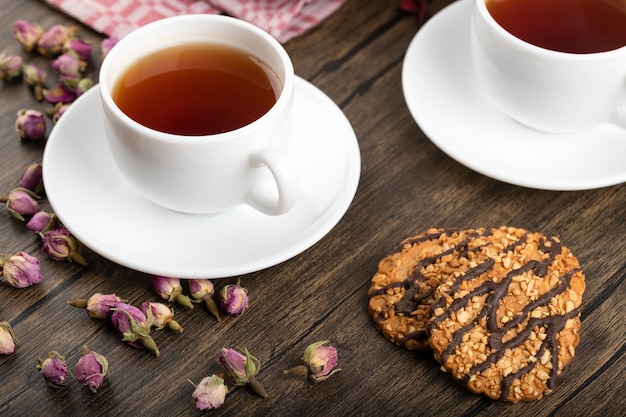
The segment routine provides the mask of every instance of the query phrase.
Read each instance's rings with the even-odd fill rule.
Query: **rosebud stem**
[[[160,356],[160,352],[156,344],[152,338],[153,337],[151,337],[147,335],[139,335],[139,339],[140,339],[144,347],[153,352],[157,357]]]
[[[267,398],[269,396],[268,395],[265,389],[261,383],[257,381],[255,377],[253,375],[249,375],[248,378],[249,380],[248,385],[252,391],[263,398]]]
[[[167,322],[167,326],[174,331],[183,332],[183,328],[181,327],[179,323],[172,319]]]
[[[70,256],[70,259],[74,262],[82,266],[86,266],[87,264],[87,262],[80,252],[76,251],[73,251]]]
[[[204,301],[205,305],[211,314],[216,318],[218,322],[222,319],[220,319],[219,311],[217,305],[211,296],[205,296]]]
[[[283,374],[287,375],[298,376],[306,376],[308,372],[308,367],[304,365],[300,365],[283,371]]]
[[[181,293],[177,293],[175,297],[175,300],[177,303],[189,308],[193,308],[193,305],[190,299],[185,295]]]
[[[66,302],[70,305],[77,308],[86,308],[88,304],[88,300],[84,299],[75,299],[77,300],[73,300]]]

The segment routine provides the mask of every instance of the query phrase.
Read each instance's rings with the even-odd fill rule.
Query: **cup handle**
[[[274,180],[276,186],[277,196],[261,184],[253,184],[247,195],[246,203],[257,210],[268,215],[276,216],[281,215],[287,212],[295,205],[298,194],[298,188],[297,179],[292,164],[283,152],[275,149],[266,149],[253,153],[250,158],[250,163],[251,167],[256,168],[264,166],[268,168]]]

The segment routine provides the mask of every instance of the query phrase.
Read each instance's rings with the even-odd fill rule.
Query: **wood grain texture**
[[[400,12],[397,1],[349,1],[335,14],[304,35],[286,43],[297,73],[317,86],[341,106],[358,136],[362,160],[361,180],[354,201],[341,222],[317,244],[292,259],[262,271],[215,282],[217,289],[240,278],[250,294],[251,306],[240,318],[225,317],[218,324],[201,305],[191,310],[175,306],[177,320],[185,328],[182,334],[165,331],[153,335],[162,353],[159,358],[124,345],[110,325],[66,304],[69,299],[85,298],[95,292],[116,293],[136,305],[143,301],[158,301],[148,275],[121,267],[86,249],[87,267],[52,261],[40,252],[39,238],[0,209],[0,254],[25,250],[40,259],[44,282],[22,291],[0,284],[0,320],[10,321],[20,341],[16,354],[0,357],[0,415],[97,416],[194,416],[202,414],[192,406],[190,382],[220,371],[216,358],[221,347],[247,347],[263,364],[258,377],[270,395],[264,400],[244,388],[233,389],[223,406],[209,415],[327,416],[494,416],[507,415],[564,416],[621,415],[626,408],[622,387],[625,381],[626,237],[626,184],[580,192],[540,191],[509,185],[473,172],[442,153],[424,135],[409,114],[402,93],[400,77],[404,53],[420,25],[415,16]],[[577,255],[587,275],[587,288],[583,299],[581,342],[567,379],[555,392],[534,403],[498,403],[470,393],[442,373],[431,354],[405,351],[386,341],[374,327],[367,312],[367,291],[378,262],[402,239],[432,227],[497,227],[505,224],[558,236]],[[13,128],[17,110],[24,107],[43,109],[22,83],[1,83],[0,88],[0,194],[14,188],[23,168],[30,162],[41,161],[44,144],[19,142]],[[111,375],[96,395],[74,382],[59,390],[47,387],[36,369],[37,359],[53,349],[64,354],[73,368],[84,344],[109,358]],[[328,339],[339,349],[341,372],[320,384],[282,375],[282,370],[298,364],[307,344]],[[21,53],[10,32],[15,19],[22,18],[43,25],[77,23],[36,0],[5,1],[0,19],[0,50]],[[99,43],[101,36],[79,25],[79,36]],[[452,1],[436,0],[430,4],[434,14]],[[101,61],[96,53],[90,68],[94,76]],[[35,55],[26,58],[46,63]]]

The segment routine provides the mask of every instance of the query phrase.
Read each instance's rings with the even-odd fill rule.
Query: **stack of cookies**
[[[430,229],[424,233],[404,240],[395,251],[380,262],[369,291],[369,311],[376,326],[389,341],[411,350],[431,350],[443,369],[473,392],[511,402],[535,400],[554,389],[572,360],[579,342],[580,314],[578,310],[585,287],[585,277],[575,256],[556,238],[512,227],[487,230]]]

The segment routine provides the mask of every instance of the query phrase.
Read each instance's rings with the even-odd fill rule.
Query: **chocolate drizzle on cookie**
[[[400,301],[390,307],[394,309],[394,314],[409,316],[416,311],[419,305],[425,304],[427,299],[432,298],[435,288],[427,285],[428,279],[420,271],[429,265],[433,265],[444,256],[457,252],[467,252],[469,242],[479,235],[476,231],[466,235],[466,238],[454,246],[437,254],[419,261],[415,267],[412,274],[402,281],[394,282],[369,293],[370,298],[375,296],[382,295],[395,288],[404,288],[404,293]],[[434,233],[430,233],[407,239],[400,244],[394,251],[400,252],[409,248],[416,244],[431,241],[438,241],[442,235],[451,236],[457,234],[460,230],[451,228]],[[399,343],[404,345],[411,340],[422,342],[427,340],[428,336],[425,329],[419,329],[400,338]],[[374,319],[381,320],[384,318],[380,317]]]
[[[544,328],[546,337],[536,355],[541,357],[547,349],[550,353],[551,362],[550,377],[547,382],[548,389],[553,389],[558,383],[560,370],[558,364],[559,346],[556,340],[557,334],[565,328],[567,320],[579,316],[577,309],[558,315],[551,314],[541,318],[532,318],[530,313],[538,307],[549,305],[552,299],[570,287],[571,278],[579,269],[570,270],[565,274],[558,277],[561,283],[528,304],[512,318],[503,324],[497,321],[496,313],[502,299],[509,294],[509,287],[514,277],[524,274],[531,273],[536,277],[545,279],[549,267],[563,248],[557,240],[542,238],[540,250],[547,255],[543,260],[531,260],[518,268],[510,270],[503,279],[498,282],[491,280],[486,280],[463,297],[456,299],[446,308],[446,298],[440,297],[433,304],[431,310],[442,309],[443,313],[432,317],[425,331],[429,333],[440,323],[466,306],[474,296],[487,295],[483,308],[470,323],[457,330],[449,344],[440,356],[440,362],[444,364],[462,342],[465,334],[478,325],[482,318],[486,319],[486,329],[489,334],[487,346],[491,352],[484,361],[473,366],[469,371],[462,375],[461,382],[467,384],[472,376],[480,373],[499,361],[507,352],[523,344],[535,328]],[[481,264],[456,278],[448,293],[455,294],[462,282],[472,280],[493,268],[495,262],[491,257]],[[512,383],[537,365],[533,361],[502,378],[500,399],[504,399],[508,396]],[[501,252],[505,253],[526,242],[526,234],[515,243]],[[516,335],[504,343],[504,337],[509,331],[517,328]]]

